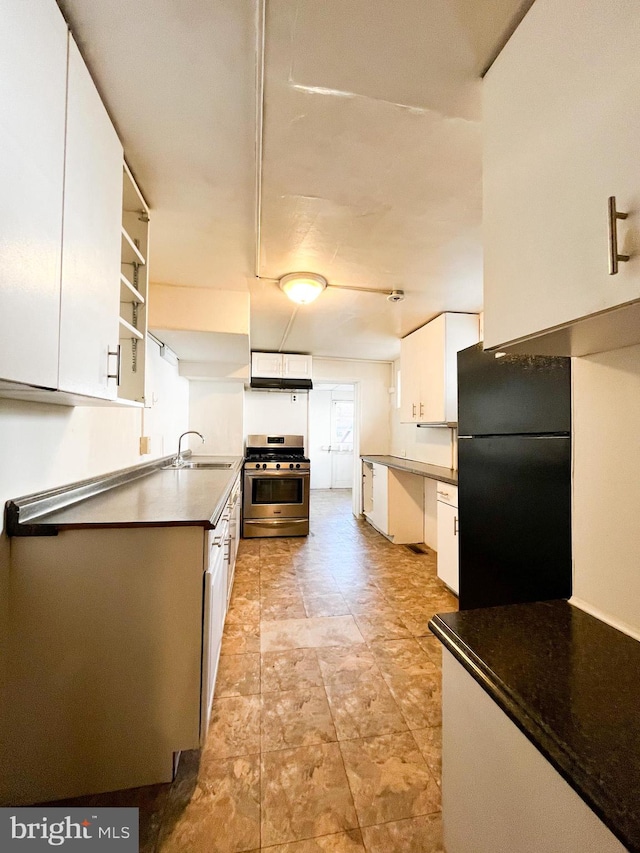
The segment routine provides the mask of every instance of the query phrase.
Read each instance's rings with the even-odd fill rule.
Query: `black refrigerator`
[[[569,358],[485,353],[480,344],[458,352],[458,417],[459,609],[464,609],[570,597],[572,576],[571,553],[571,362]]]

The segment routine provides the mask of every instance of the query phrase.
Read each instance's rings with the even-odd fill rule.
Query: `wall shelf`
[[[127,231],[123,225],[122,228],[122,264],[139,264],[144,265],[146,264],[146,260],[139,247],[135,244],[134,240]]]
[[[120,280],[120,346],[121,364],[118,394],[119,399],[143,403],[148,396],[146,392],[146,348],[147,332],[148,280],[149,214],[148,207],[125,161],[123,165],[121,239],[122,248]]]
[[[121,272],[120,277],[121,288],[120,293],[120,303],[132,303],[136,302],[145,305],[145,298],[129,280],[125,274]]]
[[[144,340],[144,335],[124,318],[120,317],[119,322],[121,328],[120,339],[128,339],[133,338],[139,340]],[[125,333],[123,335],[123,329]]]

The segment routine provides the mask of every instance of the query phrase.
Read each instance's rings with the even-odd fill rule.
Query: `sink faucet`
[[[193,430],[188,431],[180,435],[178,445],[178,453],[173,463],[177,468],[183,465],[181,446],[182,439],[187,435],[192,434],[198,435],[201,439],[204,444],[205,440],[204,437],[198,432]]]

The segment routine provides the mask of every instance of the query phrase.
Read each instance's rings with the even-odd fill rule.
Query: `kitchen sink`
[[[228,470],[232,468],[234,463],[230,462],[204,462],[188,461],[179,466],[171,464],[172,465],[163,466],[162,470],[183,470],[187,469],[192,470]]]
[[[181,467],[188,469],[215,469],[224,470],[232,468],[234,463],[228,462],[187,462]]]

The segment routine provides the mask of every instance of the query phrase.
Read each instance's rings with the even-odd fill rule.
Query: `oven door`
[[[243,515],[245,519],[272,519],[307,518],[309,513],[309,471],[274,470],[266,471],[244,471]]]

